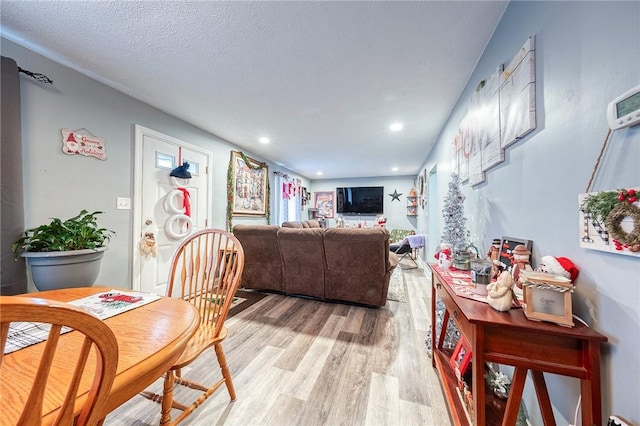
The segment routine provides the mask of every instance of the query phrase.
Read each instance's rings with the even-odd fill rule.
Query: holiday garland
[[[545,289],[552,290],[563,293],[568,291],[573,293],[574,291],[573,287],[560,286],[547,283],[535,283],[527,281],[522,281],[521,279],[520,283],[524,286],[528,287],[533,288]]]
[[[227,230],[232,233],[233,222],[232,224],[233,212],[234,189],[233,186],[233,157],[234,151],[231,151],[230,160],[228,168],[227,179]],[[269,196],[270,192],[269,175],[267,175],[266,179],[265,208],[266,224],[270,224]],[[243,152],[239,151],[238,153],[246,165],[255,170],[267,167],[265,163],[258,163],[249,159]]]

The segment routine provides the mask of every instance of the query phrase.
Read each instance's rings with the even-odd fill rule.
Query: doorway
[[[179,244],[190,234],[206,227],[211,223],[211,185],[212,153],[202,148],[144,127],[135,125],[133,225],[133,289],[163,295],[165,294],[170,263],[173,255]],[[189,164],[188,171],[192,176],[188,179],[169,176],[171,171],[185,162]],[[155,238],[155,250],[145,249],[143,245]]]
[[[428,235],[429,235],[427,247],[427,259],[432,259],[432,257],[437,250],[439,243],[439,236],[437,236],[439,216],[438,211],[439,206],[438,202],[437,167],[437,163],[429,170],[427,183],[428,191]]]

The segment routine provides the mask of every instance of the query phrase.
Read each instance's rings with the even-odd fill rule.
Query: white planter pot
[[[88,287],[93,285],[99,273],[101,260],[107,247],[100,248],[58,252],[25,252],[20,256],[25,257],[31,271],[31,276],[35,286],[40,291],[74,287]]]

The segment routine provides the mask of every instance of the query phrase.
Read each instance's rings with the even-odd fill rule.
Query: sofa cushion
[[[233,233],[238,239],[242,245],[245,255],[245,266],[242,278],[242,286],[246,288],[264,289],[284,292],[283,277],[283,269],[281,256],[277,234],[280,228],[278,226],[266,225],[242,225],[240,224],[233,227]]]
[[[303,222],[310,228],[321,228],[320,222],[317,220],[313,219]]]
[[[303,295],[325,299],[324,283],[325,279],[324,273],[325,265],[323,239],[324,230],[320,228],[306,228],[302,229],[292,228],[279,228],[278,237],[283,264],[284,280],[284,290],[286,294]]]
[[[324,238],[325,254],[327,267],[325,279],[325,294],[328,299],[341,300],[364,304],[382,306],[386,302],[389,279],[393,268],[389,260],[389,233],[385,228],[362,229],[338,228],[330,228],[325,230]]]
[[[288,222],[283,222],[281,226],[283,227],[290,228],[304,228],[304,226],[302,222],[296,221],[286,221]]]

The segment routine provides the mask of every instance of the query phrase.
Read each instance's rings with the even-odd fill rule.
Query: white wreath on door
[[[191,218],[183,213],[178,213],[168,218],[165,224],[165,233],[170,237],[174,239],[181,239],[187,236],[191,233],[193,228],[193,224]],[[175,224],[178,224],[179,228],[181,232],[177,232],[173,229]]]
[[[184,196],[183,192],[177,189],[174,189],[166,195],[164,202],[164,207],[165,211],[171,214],[185,213],[184,205],[179,205],[174,201],[182,200]]]

